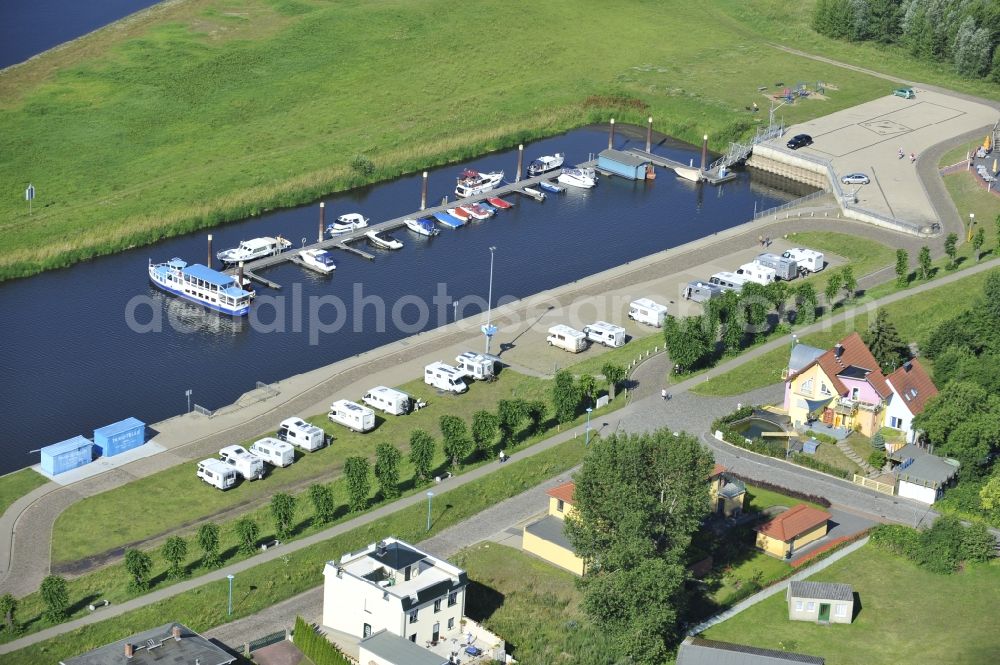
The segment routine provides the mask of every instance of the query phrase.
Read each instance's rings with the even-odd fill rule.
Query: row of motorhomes
[[[586,349],[590,343],[598,343],[610,348],[622,347],[627,341],[625,328],[605,321],[597,321],[586,326],[581,331],[564,324],[558,324],[549,328],[546,339],[549,345],[576,354]],[[665,324],[669,308],[648,298],[640,298],[629,303],[628,317],[636,322],[660,328]]]
[[[822,270],[825,265],[824,256],[822,252],[806,248],[795,248],[786,251],[779,255],[772,253],[762,253],[753,261],[742,265],[734,271],[726,271],[715,273],[706,281],[694,281],[687,284],[683,294],[684,298],[698,302],[705,302],[721,295],[727,291],[740,292],[745,284],[752,283],[767,285],[779,280],[790,280]]]

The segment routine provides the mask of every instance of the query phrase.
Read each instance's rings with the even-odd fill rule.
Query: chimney
[[[134,647],[130,642],[126,642],[124,646],[124,651],[126,659],[132,659],[134,651]]]
[[[179,625],[175,625],[172,627],[171,634],[175,641],[180,641],[181,637],[181,629]]]
[[[838,343],[835,346],[835,357],[839,360],[841,357],[843,353],[844,349],[842,344]]]

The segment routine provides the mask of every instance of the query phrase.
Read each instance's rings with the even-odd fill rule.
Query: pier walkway
[[[636,148],[628,148],[627,151],[642,158],[650,160],[655,165],[673,170],[679,168],[689,170],[693,169],[697,170],[699,168],[689,164],[685,164],[676,160],[660,155]],[[727,169],[724,175],[722,175],[719,167],[713,165],[713,169],[707,169],[700,174],[702,179],[712,185],[717,185],[737,178],[737,174]]]

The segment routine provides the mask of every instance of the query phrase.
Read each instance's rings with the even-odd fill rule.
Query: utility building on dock
[[[615,175],[634,180],[643,180],[647,178],[647,170],[651,161],[632,153],[608,148],[599,153],[597,164],[597,169]]]

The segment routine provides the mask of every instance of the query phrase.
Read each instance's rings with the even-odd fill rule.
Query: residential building
[[[214,644],[196,632],[179,623],[169,623],[162,626],[142,632],[75,657],[60,661],[60,665],[160,665],[167,663],[210,665],[228,665],[236,662],[237,658]]]
[[[750,646],[692,637],[687,637],[680,646],[677,656],[676,665],[787,665],[791,664],[806,665],[824,665],[824,658],[790,652],[759,648]]]
[[[789,620],[808,621],[819,623],[851,623],[853,618],[854,596],[852,585],[837,583],[825,583],[801,581],[791,581],[786,592]]]
[[[831,516],[828,512],[802,504],[798,504],[769,521],[755,528],[757,533],[756,546],[767,553],[782,558],[789,558],[798,549],[826,535],[828,528],[828,521]]]
[[[887,377],[887,382],[892,394],[885,415],[884,426],[903,432],[907,443],[915,443],[918,433],[912,426],[913,418],[923,412],[929,399],[938,394],[938,390],[928,374],[916,358],[906,362]]]
[[[463,570],[395,538],[386,538],[358,552],[345,554],[339,561],[329,561],[324,568],[324,590],[323,625],[354,637],[365,638],[383,629],[420,645],[434,644],[446,636],[458,636],[464,611],[467,576]]]
[[[544,517],[529,524],[524,528],[522,546],[524,550],[578,575],[583,575],[585,568],[584,561],[577,556],[564,532],[565,518],[574,512],[574,500],[575,484],[571,481],[548,490],[549,501],[548,512]]]
[[[893,473],[896,479],[896,495],[916,500],[926,504],[932,504],[942,497],[944,489],[954,482],[960,466],[956,460],[939,457],[914,444],[909,444],[889,454],[888,458],[893,465]]]
[[[709,478],[710,484],[710,509],[713,513],[727,517],[734,517],[742,513],[746,494],[746,488],[743,481],[729,475],[725,467],[716,463]]]
[[[358,662],[362,665],[449,665],[449,659],[384,629],[362,639],[359,643],[359,657]]]

